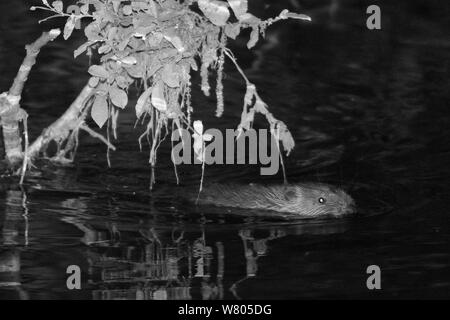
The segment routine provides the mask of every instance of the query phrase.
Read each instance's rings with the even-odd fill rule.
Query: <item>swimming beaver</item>
[[[303,217],[317,217],[330,216],[339,217],[348,214],[354,213],[356,209],[354,201],[349,195],[342,190],[327,184],[311,183],[297,183],[295,184],[273,185],[266,186],[257,184],[244,185],[230,184],[212,184],[204,186],[202,191],[198,200],[198,204],[208,204],[218,206],[276,211],[293,214]]]

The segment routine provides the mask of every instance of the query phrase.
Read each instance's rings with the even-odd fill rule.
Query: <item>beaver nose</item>
[[[350,213],[355,213],[357,210],[356,204],[353,202],[352,202],[346,206],[345,210],[346,212],[352,214]]]
[[[338,207],[338,211],[340,215],[351,214],[356,212],[356,206],[354,201],[352,200],[354,199],[350,199],[346,201],[340,201]]]

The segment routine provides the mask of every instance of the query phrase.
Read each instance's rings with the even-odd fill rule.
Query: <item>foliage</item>
[[[284,11],[278,16],[264,21],[248,12],[247,0],[232,0],[222,1],[210,0],[80,0],[77,4],[80,9],[78,14],[64,13],[62,1],[55,1],[51,4],[43,0],[43,5],[31,9],[43,9],[53,13],[51,17],[67,17],[64,32],[64,39],[69,38],[77,23],[83,18],[92,19],[84,29],[86,40],[74,53],[75,58],[85,52],[98,52],[100,64],[91,66],[88,71],[92,77],[89,82],[90,86],[95,88],[95,96],[92,100],[91,117],[102,128],[108,121],[115,135],[118,113],[128,105],[128,89],[133,84],[138,84],[143,88],[142,93],[134,106],[137,119],[147,121],[147,129],[142,137],[148,135],[151,139],[150,163],[155,164],[157,148],[162,138],[161,132],[171,124],[179,128],[187,127],[193,131],[191,116],[193,108],[191,104],[191,71],[200,72],[202,80],[201,89],[206,96],[210,94],[209,74],[212,70],[217,73],[216,90],[217,104],[216,115],[220,117],[224,111],[223,90],[223,67],[226,57],[231,59],[245,80],[247,88],[241,122],[237,129],[244,130],[251,128],[256,111],[265,115],[270,125],[272,133],[281,143],[288,154],[294,146],[294,141],[289,131],[283,122],[278,120],[268,111],[268,107],[258,95],[255,87],[246,77],[227,45],[228,38],[235,39],[243,29],[251,28],[251,32],[247,47],[252,48],[264,34],[267,27],[277,21],[290,18],[306,20],[311,20],[307,16]]]

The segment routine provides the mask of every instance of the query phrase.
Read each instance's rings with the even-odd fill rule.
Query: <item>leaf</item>
[[[282,11],[279,16],[282,19],[289,19],[287,18],[302,20],[311,21],[311,17],[308,16],[304,14],[299,14],[291,12],[290,12],[286,9]]]
[[[101,129],[103,125],[104,125],[108,118],[108,104],[105,96],[100,95],[96,95],[91,111],[91,116],[92,118]]]
[[[116,106],[122,109],[124,109],[128,102],[128,97],[127,93],[123,90],[115,86],[111,86],[109,89],[109,95],[112,103]]]
[[[185,83],[186,83],[189,81],[190,77],[190,67],[189,63],[186,63],[186,61],[182,61],[184,62],[180,65],[179,66],[179,74],[180,82]]]
[[[265,115],[268,113],[267,105],[262,101],[262,100],[258,99],[255,101],[254,108],[255,111]]]
[[[139,118],[145,110],[145,106],[149,98],[152,93],[152,89],[154,89],[150,87],[142,93],[137,102],[136,105],[135,109],[137,118]]]
[[[109,52],[113,49],[107,44],[105,44],[101,46],[98,49],[98,53],[100,54],[104,54]]]
[[[192,136],[194,140],[193,148],[198,160],[202,162],[206,161],[205,160],[205,154],[204,145],[205,141],[211,141],[213,138],[213,136],[209,134],[203,134],[203,124],[201,120],[197,120],[193,122],[194,132]]]
[[[163,112],[167,110],[167,104],[165,100],[164,93],[164,84],[162,81],[158,81],[154,86],[152,89],[152,94],[151,101],[154,107],[160,111]]]
[[[63,2],[58,0],[59,1],[54,1],[52,4],[52,6],[56,11],[61,12],[63,11]]]
[[[155,28],[152,26],[149,26],[145,27],[139,27],[134,30],[133,35],[134,36],[139,38],[146,39],[147,35]]]
[[[170,38],[164,37],[171,42],[174,47],[179,51],[177,52],[184,52],[185,50],[182,40],[177,36]]]
[[[304,20],[311,21],[311,17],[304,14],[290,13],[289,12],[286,16],[289,18],[294,19]]]
[[[99,78],[95,77],[92,77],[90,78],[88,83],[90,87],[94,88],[97,87],[97,86],[99,82]]]
[[[74,51],[74,58],[78,57],[81,54],[86,51],[86,49],[93,43],[89,42],[87,42],[83,44],[78,48]]]
[[[182,41],[175,30],[173,28],[171,29],[165,30],[163,36],[165,39],[172,43],[172,44],[178,51],[179,52],[184,52],[185,50],[184,45]]]
[[[155,4],[153,0],[149,0],[149,6],[148,10],[150,14],[154,17],[157,17],[158,15],[157,9]]]
[[[135,57],[131,56],[127,56],[127,57],[121,59],[120,61],[125,64],[131,65],[135,65],[137,63],[137,59]]]
[[[81,13],[85,15],[87,15],[89,12],[89,5],[88,3],[83,5],[80,8]]]
[[[226,4],[220,1],[212,0],[198,0],[198,4],[200,9],[207,18],[214,24],[218,26],[224,26],[230,16],[230,13]]]
[[[121,51],[125,50],[125,49],[130,41],[130,38],[127,37],[119,43],[116,47],[117,50]]]
[[[150,5],[147,0],[147,2],[140,2],[132,1],[131,4],[132,8],[136,11],[143,10],[141,11],[151,10],[147,7]]]
[[[238,18],[244,14],[247,13],[248,7],[248,0],[227,0],[235,15]]]
[[[111,27],[107,29],[107,39],[112,42],[115,40],[119,32],[119,29],[116,27]]]
[[[167,113],[166,111],[167,118],[172,119],[176,119],[180,117],[183,117],[183,114],[180,108],[180,105],[176,103],[173,103],[169,105],[168,108]]]
[[[129,75],[134,78],[139,78],[139,79],[143,77],[145,73],[145,68],[141,67],[143,66],[139,64],[137,65],[128,65],[124,66]]]
[[[88,72],[92,75],[100,78],[105,79],[109,77],[109,73],[103,66],[97,65],[93,65],[89,68]]]
[[[151,48],[152,47],[158,47],[164,37],[162,33],[160,32],[153,32],[155,33],[150,34],[147,41]],[[165,38],[169,41],[170,41],[170,37],[168,34],[168,38]],[[175,45],[173,42],[172,44],[175,46]],[[180,41],[181,43],[181,40]]]
[[[160,61],[153,61],[155,62],[151,63],[149,67],[147,67],[146,74],[147,77],[152,77],[161,67],[162,69],[162,65]]]
[[[180,52],[176,49],[166,48],[162,49],[158,49],[158,58],[162,61],[165,59],[174,58],[175,60],[177,56],[179,57],[178,53]]]
[[[119,0],[115,0],[117,1],[112,1],[113,9],[116,12],[120,11],[119,10],[120,5],[121,1]]]
[[[89,25],[85,27],[84,31],[86,36],[88,40],[94,42],[103,40],[103,39],[100,35],[101,30],[97,21],[94,21],[89,24]]]
[[[172,20],[172,21],[182,14],[179,10],[173,10],[173,8],[165,8],[165,10],[162,10],[158,16],[158,20],[161,22],[169,21]],[[160,0],[158,0],[159,3]]]
[[[132,14],[132,9],[131,5],[125,5],[122,10],[123,10],[123,14],[127,16]]]
[[[232,24],[228,23],[225,27],[225,33],[227,36],[228,37],[232,39],[236,39],[236,38],[240,33],[241,24],[239,23],[234,23]]]
[[[248,49],[250,49],[255,46],[259,39],[259,28],[256,24],[256,26],[254,26],[250,35],[250,39],[247,44]]]
[[[275,127],[275,131],[271,129],[272,134],[282,142],[283,147],[286,152],[288,156],[295,146],[295,142],[292,136],[292,135],[285,124],[281,121],[279,121]]]
[[[242,112],[241,117],[241,121],[239,125],[240,132],[241,131],[243,130],[241,129],[249,130],[251,127],[251,125],[254,120],[255,111],[254,108],[251,108],[248,112],[244,111]],[[240,133],[239,132],[239,137],[240,135]]]
[[[256,93],[256,89],[255,85],[251,84],[248,84],[246,88],[246,93],[244,98],[245,106],[247,106],[251,105],[254,97]]]
[[[105,83],[106,82],[102,82],[98,84],[96,92],[97,94],[105,96],[108,94],[109,87],[110,86]]]
[[[203,137],[203,125],[201,120],[197,120],[193,122],[194,132],[192,136],[194,140],[193,148],[196,155],[196,157],[199,161],[203,162],[204,158],[203,146],[204,144],[202,137]]]
[[[176,65],[172,63],[165,65],[163,70],[162,71],[162,79],[164,83],[173,88],[179,87],[180,81],[180,75],[181,71],[179,67]]]
[[[251,13],[245,13],[239,17],[239,22],[244,23],[251,25],[255,25],[260,23],[262,21]]]
[[[191,69],[195,71],[198,71],[198,66],[195,60],[196,59],[190,58],[189,61]]]
[[[193,126],[195,133],[193,134],[197,134],[199,136],[203,135],[203,124],[201,120],[196,120],[195,122],[194,120]]]
[[[117,76],[115,80],[118,86],[123,89],[127,88],[129,84],[126,77],[125,77],[121,75]]]
[[[71,15],[67,20],[67,21],[64,28],[64,34],[63,36],[66,41],[71,35],[75,27],[76,21],[76,17],[75,15]]]
[[[282,140],[283,147],[286,152],[287,155],[289,155],[294,148],[295,146],[295,142],[290,131],[286,129],[287,130],[282,132],[284,133],[280,136],[281,142]]]

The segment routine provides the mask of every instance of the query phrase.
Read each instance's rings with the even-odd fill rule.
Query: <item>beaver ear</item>
[[[291,189],[287,189],[284,194],[284,196],[287,201],[291,201],[295,199],[297,195],[295,191],[296,190]]]

